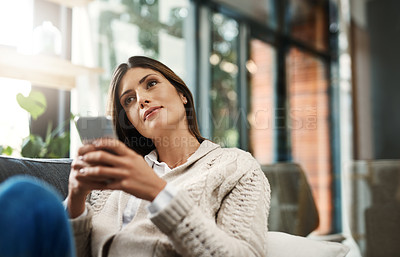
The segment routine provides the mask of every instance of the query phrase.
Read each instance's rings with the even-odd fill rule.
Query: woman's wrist
[[[154,189],[150,195],[150,197],[149,201],[151,201],[152,202],[157,196],[165,187],[167,184],[167,182],[165,180],[161,179],[156,184],[154,188]]]
[[[81,215],[84,211],[86,207],[85,206],[85,205],[87,194],[75,194],[70,192],[68,196],[67,207],[68,213],[69,211],[70,218],[75,218]]]

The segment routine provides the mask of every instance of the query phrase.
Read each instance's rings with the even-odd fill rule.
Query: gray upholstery
[[[383,256],[387,257],[396,256],[400,256],[400,160],[395,159],[391,160],[364,160],[354,161],[344,175],[344,189],[346,193],[344,198],[348,213],[350,230],[360,249],[362,255],[368,257],[378,257]]]
[[[70,171],[71,159],[40,159],[18,158],[8,157],[4,156],[0,156],[0,183],[12,176],[19,175],[30,175],[36,177],[41,180],[45,181],[55,188],[61,194],[62,198],[66,198],[68,191],[68,179]]]
[[[301,236],[307,236],[319,226],[319,217],[318,212],[311,190],[310,186],[300,165],[289,162],[281,162],[268,165],[263,165],[262,169],[267,177],[271,186],[272,195],[271,200],[271,208],[268,222],[270,230],[284,232],[294,235]]]

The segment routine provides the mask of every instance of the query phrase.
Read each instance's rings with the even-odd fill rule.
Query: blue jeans
[[[32,177],[24,176],[15,176],[7,180],[0,185],[0,257],[47,257],[51,256],[64,257],[75,257],[75,252],[74,242],[67,214],[64,207],[60,196],[48,185]]]

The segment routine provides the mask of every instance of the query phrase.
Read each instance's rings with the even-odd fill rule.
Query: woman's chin
[[[176,132],[179,128],[179,126],[175,123],[172,124],[170,123],[159,121],[154,120],[150,122],[144,127],[144,133],[140,133],[144,136],[149,138],[153,138],[157,137],[158,138],[170,135],[172,131],[173,132]]]

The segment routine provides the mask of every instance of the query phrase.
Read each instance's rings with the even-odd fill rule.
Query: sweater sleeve
[[[266,249],[267,223],[270,200],[270,188],[267,179],[259,168],[245,173],[240,179],[236,185],[223,200],[216,218],[212,220],[205,217],[200,209],[185,191],[180,190],[168,206],[159,213],[151,218],[152,222],[164,233],[168,236],[174,245],[175,249],[183,256],[235,256],[239,257],[246,256],[265,256]]]
[[[83,216],[79,216],[78,218],[72,219],[70,221],[73,228],[77,255],[79,257],[90,257],[91,255],[91,250],[90,239],[92,228],[92,223],[93,211],[91,207],[90,207],[88,203],[86,203],[86,208],[88,211],[87,215]]]

